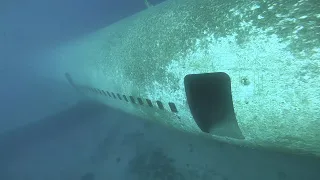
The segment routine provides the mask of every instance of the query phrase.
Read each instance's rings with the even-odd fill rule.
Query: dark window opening
[[[117,99],[114,93],[112,91],[111,93],[115,100],[116,99]]]
[[[200,129],[204,132],[213,134],[221,136],[225,136],[234,138],[243,139],[244,138],[238,125],[235,114],[233,104],[231,92],[231,82],[230,78],[227,74],[222,72],[216,73],[192,74],[185,76],[184,81],[185,88],[188,104],[193,117]]]
[[[124,94],[123,97],[127,103],[128,102],[129,102],[126,96]]]
[[[146,99],[147,104],[151,107],[153,107],[153,105],[150,99]]]
[[[130,98],[131,102],[135,104],[136,103],[134,98],[132,97],[134,96],[130,96]]]
[[[121,96],[119,95],[121,94],[117,94],[118,98],[121,100],[122,100]]]
[[[101,90],[104,96],[108,96],[107,95],[104,90]]]
[[[164,110],[164,107],[161,101],[156,101],[157,105],[158,105],[159,109]]]
[[[111,97],[112,97],[109,91],[107,91],[108,96]]]
[[[73,81],[70,74],[69,73],[65,73],[65,76],[67,80],[72,87],[76,88],[76,86]]]
[[[178,112],[176,107],[174,103],[170,102],[169,105],[170,108],[172,112],[176,112],[174,113]]]
[[[141,98],[137,98],[138,101],[140,105],[143,105],[144,104]]]
[[[99,89],[98,90],[101,95],[103,95],[103,91]]]

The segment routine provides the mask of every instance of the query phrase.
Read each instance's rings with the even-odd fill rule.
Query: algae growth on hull
[[[76,83],[80,85],[158,101],[167,103],[174,102],[179,112],[173,115],[160,110],[151,110],[144,106],[139,106],[114,99],[109,99],[91,92],[89,96],[109,105],[146,118],[158,121],[181,130],[196,133],[200,132],[190,112],[187,101],[184,84],[184,77],[189,74],[224,72],[230,77],[233,102],[236,118],[245,140],[227,139],[223,136],[211,135],[215,138],[237,144],[245,144],[255,147],[262,147],[295,152],[302,152],[320,155],[320,122],[319,118],[320,96],[319,78],[320,66],[320,3],[314,0],[268,1],[259,0],[255,1],[189,0],[169,0],[167,1],[98,31],[57,48],[55,53],[59,55],[57,73],[70,73]],[[74,67],[72,61],[80,65]]]

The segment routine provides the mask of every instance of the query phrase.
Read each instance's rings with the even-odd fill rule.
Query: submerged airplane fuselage
[[[165,124],[182,131],[211,137],[221,141],[253,147],[262,147],[297,153],[301,152],[320,156],[320,39],[320,6],[318,0],[261,1],[189,0],[169,0],[84,37],[62,44],[44,55],[51,59],[53,71],[47,74],[53,79],[67,80],[77,92],[113,107],[138,116]]]

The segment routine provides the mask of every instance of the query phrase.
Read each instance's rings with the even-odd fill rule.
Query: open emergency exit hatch
[[[201,130],[204,132],[219,136],[223,136],[240,139],[245,139],[238,125],[234,110],[231,91],[231,81],[229,76],[225,73],[221,72],[216,73],[190,74],[185,76],[184,81],[186,94],[189,107],[195,121]]]

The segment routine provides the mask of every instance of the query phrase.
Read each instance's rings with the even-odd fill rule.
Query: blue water
[[[34,69],[39,69],[37,61],[46,61],[46,59],[33,59],[35,54],[43,51],[43,49],[49,48],[95,31],[102,28],[147,8],[143,0],[132,1],[128,0],[94,0],[89,2],[84,0],[80,0],[76,2],[69,0],[33,0],[26,2],[18,0],[13,1],[9,1],[1,1],[0,6],[0,79],[1,83],[0,94],[1,102],[4,102],[0,109],[0,132],[5,129],[10,129],[20,123],[25,124],[16,112],[27,111],[31,111],[27,108],[37,109],[44,100],[43,96],[49,96],[38,92],[47,92],[48,86],[53,86],[37,74]],[[29,106],[30,101],[42,102],[32,105],[38,107],[34,108]],[[153,4],[161,3],[161,0],[151,0]],[[12,110],[17,106],[19,110]],[[51,91],[54,93],[59,91]],[[10,120],[4,120],[9,118]]]
[[[156,125],[92,102],[85,102],[77,103],[74,93],[65,85],[49,83],[33,71],[38,62],[30,57],[35,53],[40,52],[45,48],[79,37],[111,24],[146,8],[144,0],[93,0],[89,1],[81,0],[32,0],[28,1],[16,0],[0,1],[0,151],[0,180],[129,180],[243,180],[316,180],[320,179],[320,160],[307,157],[301,157],[237,147],[194,137],[183,136],[177,132]],[[214,168],[205,166],[208,161],[215,162]],[[149,0],[154,6],[162,0]],[[204,166],[192,166],[200,163]]]

